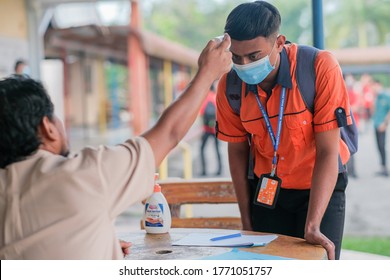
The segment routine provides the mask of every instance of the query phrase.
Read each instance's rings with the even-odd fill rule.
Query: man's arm
[[[338,172],[338,159],[339,149],[340,129],[337,128],[329,131],[317,133],[315,134],[316,148],[316,159],[313,174],[307,218],[305,229],[305,238],[307,242],[321,245],[326,249],[329,259],[335,259],[335,245],[324,235],[320,231],[320,226],[322,219],[331,197],[337,180]]]
[[[229,163],[230,171],[237,198],[243,226],[243,230],[252,230],[251,217],[250,204],[251,206],[249,186],[247,177],[248,167],[248,158],[250,150],[249,144],[245,140],[244,142],[234,143],[228,143],[228,149]]]
[[[154,127],[142,135],[149,143],[154,153],[156,167],[160,165],[161,161],[165,158],[169,151],[175,147],[184,136],[195,120],[197,116],[202,103],[206,96],[212,83],[222,75],[231,69],[231,60],[232,54],[227,50],[230,44],[230,37],[226,34],[224,41],[220,44],[215,40],[211,40],[202,52],[198,61],[199,68],[197,73],[181,96],[165,110]]]

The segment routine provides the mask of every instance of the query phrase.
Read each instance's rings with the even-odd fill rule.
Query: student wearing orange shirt
[[[347,183],[347,176],[345,172],[339,173],[338,156],[344,165],[349,159],[349,150],[340,137],[339,127],[352,124],[349,112],[336,117],[336,109],[350,112],[348,96],[339,64],[330,52],[320,51],[315,61],[316,83],[316,92],[313,115],[308,109],[299,92],[295,75],[297,44],[286,44],[286,37],[279,33],[281,18],[277,9],[263,0],[238,5],[228,16],[224,31],[231,36],[231,50],[233,57],[233,68],[242,82],[240,115],[235,114],[226,96],[226,74],[220,79],[217,94],[217,136],[220,140],[227,141],[230,170],[239,204],[243,229],[276,233],[305,238],[307,242],[321,245],[326,249],[329,259],[339,259],[345,214],[345,190]],[[275,204],[273,209],[267,200],[270,196],[263,190],[279,184],[279,195],[274,197]],[[251,150],[254,157],[254,179],[248,179],[248,156]],[[252,135],[250,147],[247,135]]]

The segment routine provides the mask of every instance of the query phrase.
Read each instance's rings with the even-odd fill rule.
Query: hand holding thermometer
[[[224,37],[224,35],[221,35],[214,38],[218,43],[221,43],[223,41]],[[230,48],[231,44],[229,44],[229,45],[226,49],[226,51],[230,51]]]

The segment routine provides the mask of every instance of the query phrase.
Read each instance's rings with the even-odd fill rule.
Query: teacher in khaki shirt
[[[10,78],[0,82],[0,259],[121,259],[123,254],[115,233],[114,222],[117,216],[135,202],[143,200],[152,193],[155,168],[159,165],[168,153],[183,137],[194,121],[212,83],[224,73],[230,70],[231,62],[231,53],[227,50],[231,39],[226,35],[221,44],[212,39],[202,52],[198,60],[199,70],[185,92],[170,106],[166,109],[155,126],[140,136],[116,146],[100,146],[96,148],[85,148],[76,155],[69,158],[68,145],[63,125],[54,113],[53,105],[40,82],[29,79],[18,79]]]

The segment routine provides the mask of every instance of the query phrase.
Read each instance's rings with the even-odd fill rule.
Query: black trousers
[[[381,164],[384,168],[385,167],[387,166],[386,157],[386,149],[385,145],[386,141],[386,131],[380,131],[377,129],[375,129],[375,133],[376,137],[377,145],[380,156]]]
[[[310,190],[299,190],[281,189],[278,198],[275,209],[271,209],[254,204],[253,201],[257,185],[258,178],[249,181],[251,188],[251,217],[253,229],[255,231],[267,232],[287,235],[302,238],[304,238],[304,232],[309,202]],[[336,259],[340,259],[340,253],[344,227],[345,213],[345,191],[348,181],[347,173],[340,173],[338,177],[336,185],[325,213],[320,228],[322,233],[330,239],[336,245],[335,253]]]

